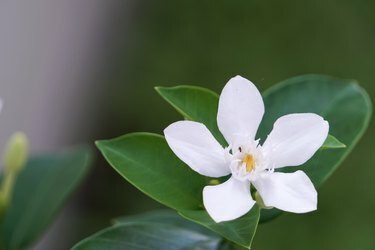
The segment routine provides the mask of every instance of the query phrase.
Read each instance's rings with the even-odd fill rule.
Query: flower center
[[[246,172],[248,172],[248,173],[252,171],[253,169],[254,171],[255,166],[255,162],[254,157],[250,154],[246,154],[246,155],[242,160],[242,164],[243,162],[246,166]]]
[[[269,165],[261,146],[258,140],[254,141],[246,137],[240,138],[236,141],[230,147],[226,148],[226,154],[229,165],[232,175],[237,179],[241,181],[253,181],[261,175],[267,170]]]

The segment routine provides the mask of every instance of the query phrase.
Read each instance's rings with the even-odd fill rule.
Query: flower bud
[[[20,132],[17,132],[12,135],[7,144],[4,155],[4,162],[5,172],[8,173],[14,173],[16,174],[20,172],[24,166],[27,160],[28,154],[28,141],[26,135]]]
[[[28,141],[26,135],[22,133],[18,132],[12,135],[7,144],[4,155],[4,172],[0,188],[0,218],[4,215],[9,205],[11,198],[15,182],[18,174],[23,168],[26,163],[28,154]]]
[[[216,185],[220,184],[220,181],[217,179],[212,179],[209,181],[209,185]]]

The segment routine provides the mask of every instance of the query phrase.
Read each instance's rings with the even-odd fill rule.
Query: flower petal
[[[293,173],[283,173],[277,172],[271,173],[259,178],[253,182],[265,205],[278,208],[278,209],[290,212],[301,213],[309,212],[317,209],[317,193],[314,186],[308,176],[302,171],[297,171]]]
[[[291,114],[280,117],[274,124],[273,128],[262,147],[268,156],[274,168],[278,168],[288,166],[296,166],[301,165],[311,158],[315,153],[323,144],[328,134],[329,128],[329,124],[319,115],[311,113],[303,113],[299,114]]]
[[[231,172],[225,158],[225,152],[223,148],[215,139],[206,126],[201,123],[190,121],[180,121],[172,124],[164,130],[164,135],[169,146],[176,155],[191,168],[200,174],[211,177],[219,177],[227,175]]]
[[[211,218],[217,223],[224,221],[234,220],[250,211],[250,210],[256,202],[251,198],[250,189],[250,182],[246,181],[240,181],[232,176],[229,180],[221,184],[214,186],[206,186],[203,190],[203,202],[206,209]]]
[[[252,207],[255,203],[251,196],[250,191],[250,183],[247,181],[240,181],[232,177],[223,183],[215,186],[206,186],[203,190],[203,199],[204,205],[207,211],[214,221],[218,223],[224,221],[233,220],[247,213]]]
[[[255,138],[257,130],[264,114],[264,104],[260,93],[253,83],[246,79],[240,76],[235,77],[230,79],[222,91],[220,96],[217,119],[219,129],[229,144],[234,143],[238,135],[248,137],[251,139]]]

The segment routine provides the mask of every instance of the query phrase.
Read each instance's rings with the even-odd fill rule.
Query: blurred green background
[[[105,89],[96,101],[98,118],[91,136],[96,139],[110,138],[134,131],[147,131],[161,133],[168,124],[182,118],[157,95],[153,88],[157,85],[168,86],[187,84],[204,86],[219,92],[229,78],[238,74],[248,78],[263,90],[284,79],[306,73],[315,73],[331,75],[336,77],[357,79],[374,101],[375,93],[375,2],[362,0],[319,1],[135,1],[130,14],[125,3],[113,18],[109,44],[113,53],[102,63],[106,65],[105,77],[100,78]],[[319,191],[319,210],[306,215],[284,215],[272,222],[260,226],[253,246],[254,250],[293,249],[339,249],[343,250],[362,249],[375,249],[375,153],[375,127],[372,121],[369,129],[353,152],[339,169]],[[75,197],[76,226],[67,233],[62,246],[70,246],[82,238],[108,225],[111,218],[127,214],[134,214],[162,207],[138,191],[124,180],[99,156],[98,164],[81,191]]]

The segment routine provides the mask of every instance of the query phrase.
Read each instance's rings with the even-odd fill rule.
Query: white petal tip
[[[239,80],[244,80],[249,81],[247,79],[239,75],[237,75],[233,77],[230,79]]]
[[[216,140],[206,126],[201,123],[190,121],[178,121],[168,126],[164,131],[165,138],[169,146],[177,157],[195,171],[203,175],[213,177],[221,177],[229,174],[230,170],[227,165],[225,159],[224,150],[220,144]]]
[[[213,220],[217,223],[234,220],[248,213],[255,203],[252,199],[250,193],[248,184],[237,180],[232,177],[224,183],[214,186],[206,186],[203,190],[203,202],[207,212]]]
[[[298,166],[303,164],[310,159],[323,144],[328,135],[329,127],[329,123],[322,117],[313,113],[295,113],[283,116],[277,119],[270,134],[268,136],[263,146],[264,150],[272,153],[272,160],[275,165],[275,168],[279,168],[289,166]]]
[[[317,206],[313,206],[309,207],[311,206],[308,207],[298,208],[293,211],[287,211],[290,212],[300,214],[312,212],[317,210]]]
[[[313,211],[317,209],[317,192],[313,184],[307,175],[303,171],[299,170],[293,173],[285,173],[275,172],[264,178],[258,180],[253,183],[260,195],[266,206],[272,206],[287,212],[298,213],[305,213]]]
[[[264,104],[260,92],[252,82],[238,75],[229,80],[223,89],[220,95],[217,118],[218,128],[228,143],[229,144],[234,142],[236,134],[242,134],[254,138],[264,113]]]

